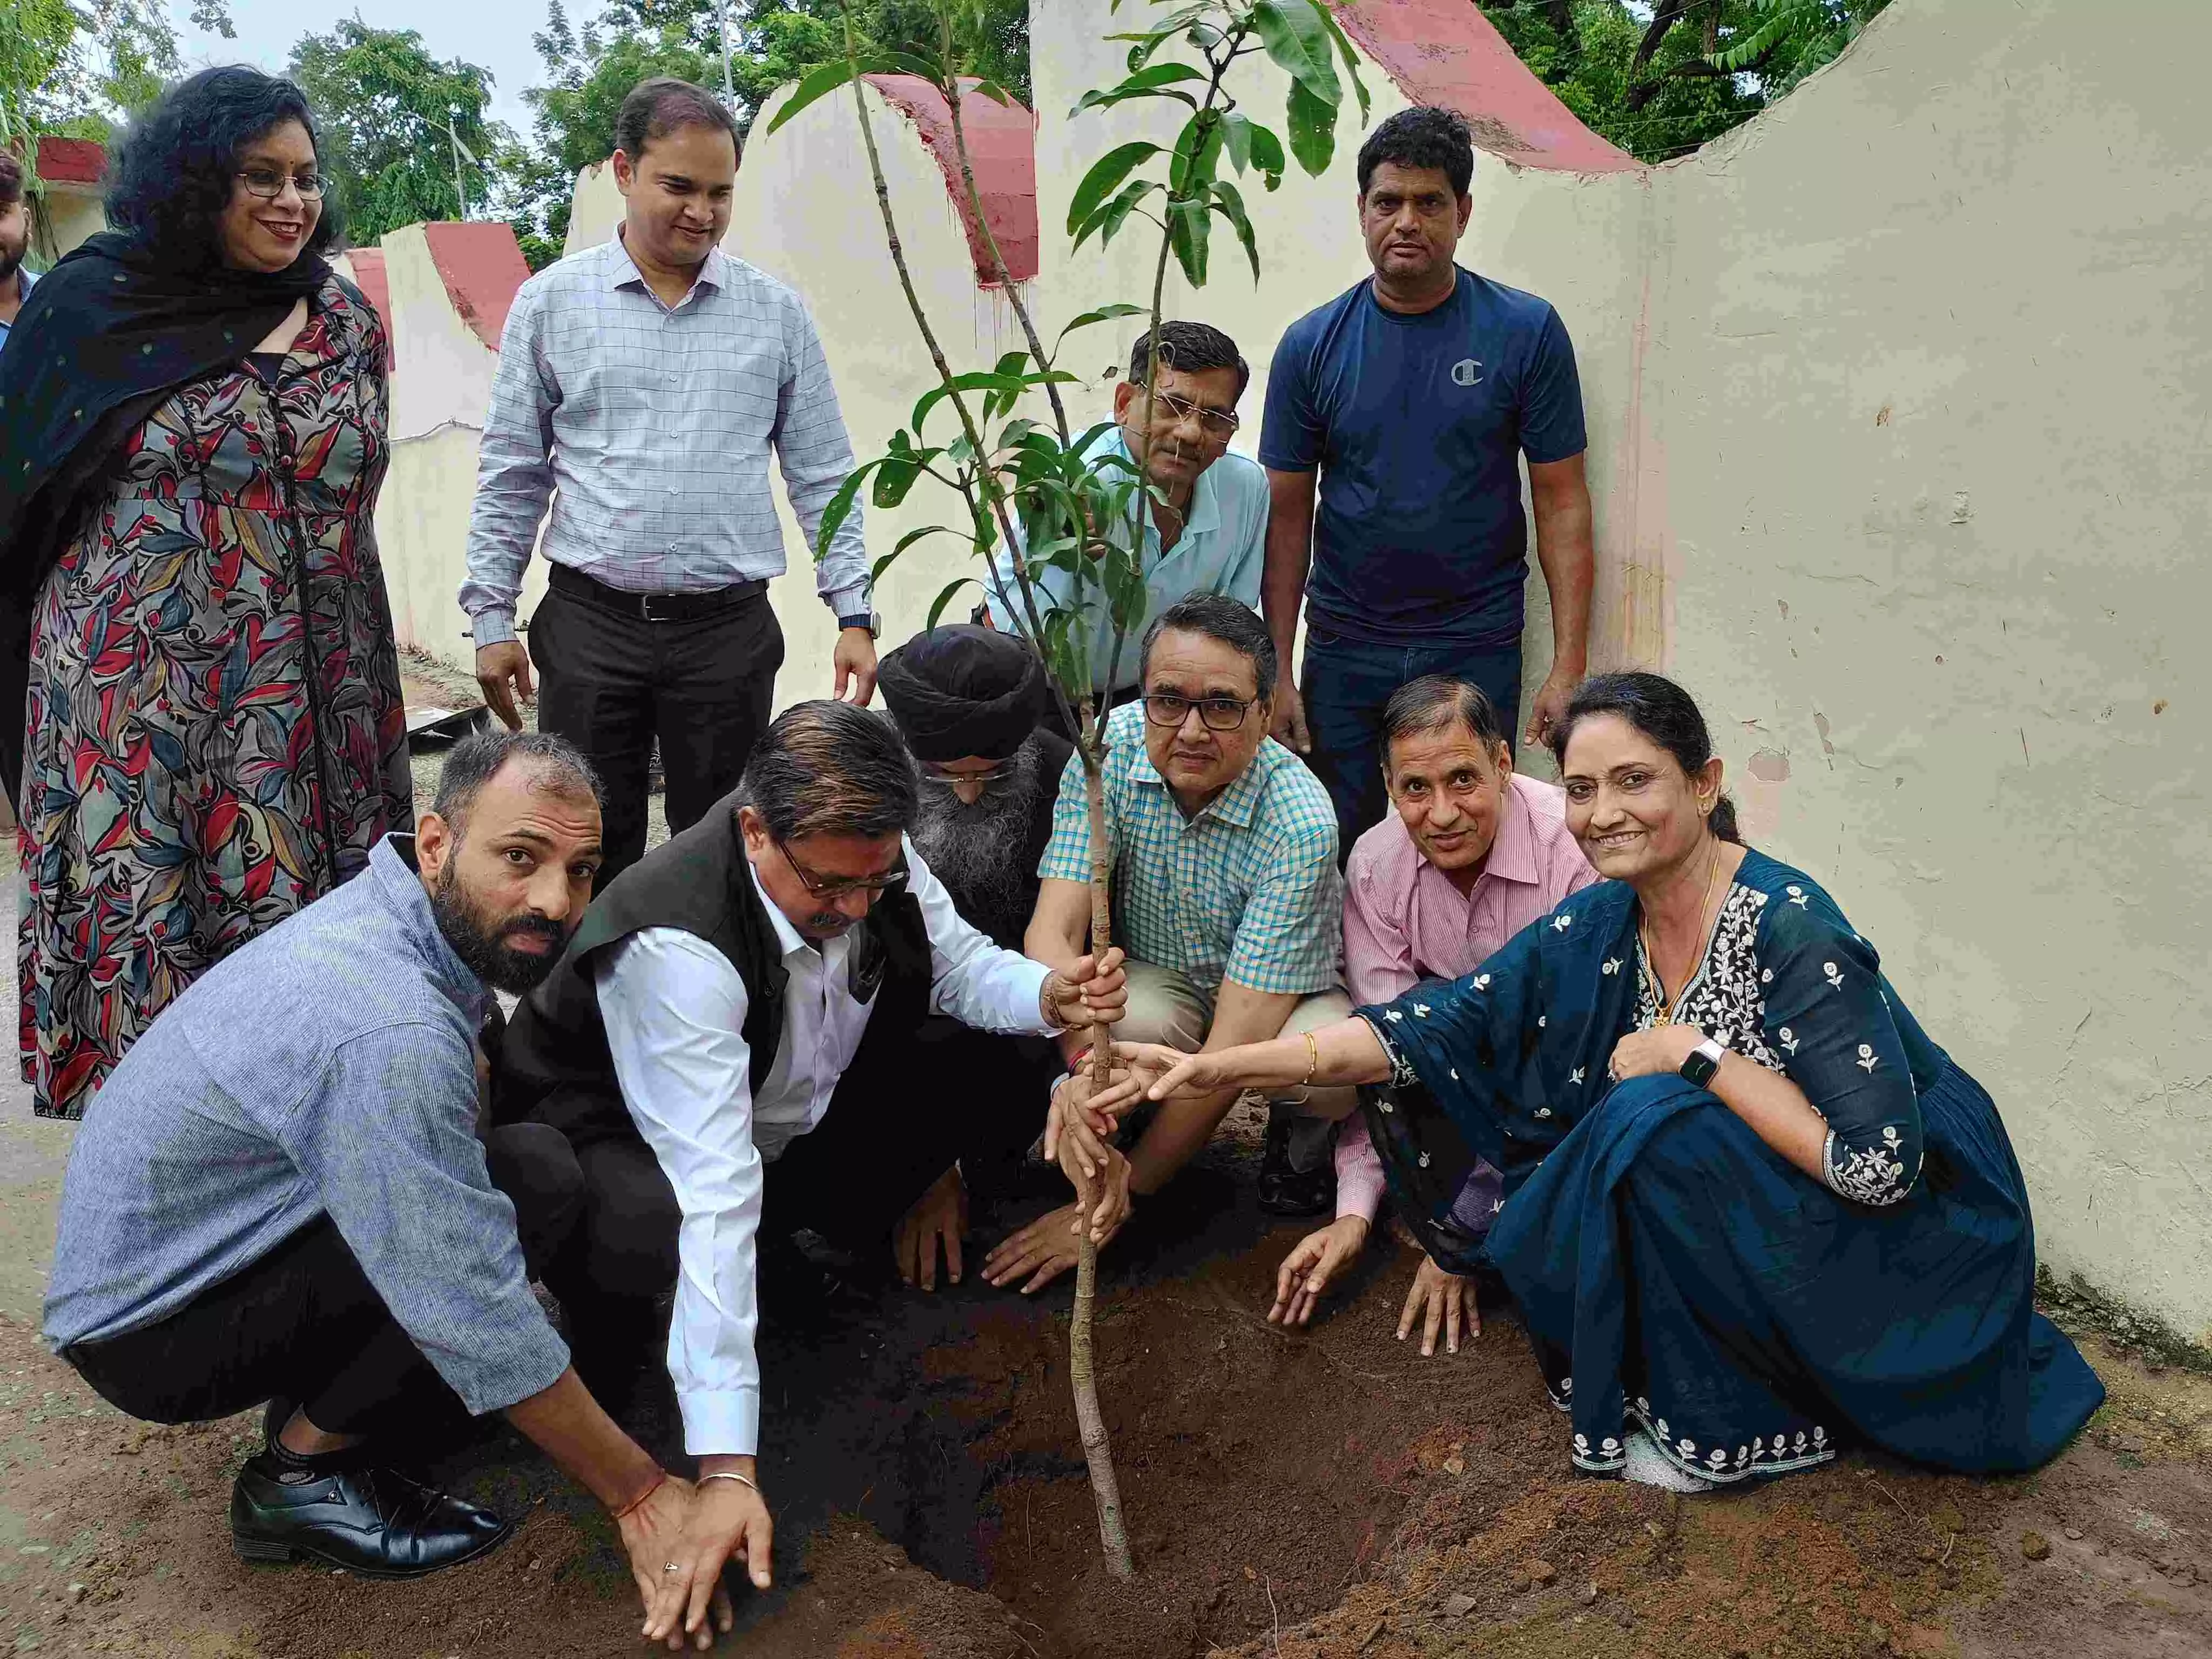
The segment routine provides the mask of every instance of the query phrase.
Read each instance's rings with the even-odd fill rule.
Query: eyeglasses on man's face
[[[1143,699],[1146,717],[1152,724],[1170,728],[1182,727],[1192,709],[1196,709],[1206,729],[1225,733],[1238,729],[1260,699],[1243,700],[1224,696],[1194,699],[1170,693],[1148,693]]]
[[[988,769],[966,772],[948,771],[929,763],[923,763],[919,769],[919,778],[925,783],[951,787],[966,784],[989,786],[1003,781],[1012,775],[1015,769],[1011,763],[1002,763]]]
[[[866,894],[872,901],[902,889],[908,881],[908,872],[902,867],[872,878],[827,878],[803,865],[783,843],[778,842],[777,848],[811,895],[818,899],[833,902],[854,894]]]
[[[1156,424],[1179,424],[1195,418],[1206,437],[1225,443],[1235,435],[1242,422],[1234,410],[1215,410],[1169,392],[1157,390],[1152,393],[1154,421]]]
[[[240,171],[235,176],[243,183],[248,193],[259,198],[272,200],[281,196],[288,181],[303,201],[319,200],[325,192],[326,183],[324,176],[313,172],[289,174],[280,169],[253,167]]]

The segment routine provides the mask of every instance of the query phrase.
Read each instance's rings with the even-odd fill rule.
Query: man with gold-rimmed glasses
[[[1156,491],[1147,521],[1142,560],[1149,597],[1146,616],[1133,623],[1115,661],[1112,624],[1095,584],[1087,589],[1096,616],[1085,635],[1087,659],[1102,704],[1125,700],[1140,684],[1139,646],[1146,623],[1169,605],[1193,593],[1220,593],[1257,611],[1267,526],[1269,495],[1265,473],[1253,459],[1228,450],[1241,424],[1237,408],[1250,375],[1235,343],[1218,329],[1195,322],[1168,321],[1159,328],[1158,374],[1151,373],[1149,330],[1137,337],[1127,371],[1114,392],[1114,425],[1087,453],[1091,467],[1133,467],[1141,456]],[[987,609],[994,626],[1028,633],[1010,564],[1003,554],[995,558]],[[1062,605],[1073,579],[1063,570],[1031,571],[1031,580]],[[1147,381],[1152,386],[1151,424],[1146,425]],[[1121,525],[1115,538],[1126,546],[1129,526]]]
[[[1046,1102],[1032,1091],[1002,1097],[933,1070],[916,1051],[916,1031],[934,1014],[989,1032],[1044,1034],[1121,1016],[1125,1000],[1118,952],[1049,966],[1000,948],[964,921],[908,839],[918,786],[896,730],[878,714],[836,701],[798,703],[770,724],[751,753],[739,791],[623,874],[593,903],[558,968],[520,1006],[503,1041],[496,1107],[562,1129],[572,1154],[518,1176],[546,1189],[566,1182],[582,1215],[561,1291],[580,1370],[598,1369],[617,1409],[624,1381],[653,1350],[655,1298],[673,1285],[677,1297],[666,1352],[690,1452],[720,1511],[697,1523],[738,1539],[754,1518],[762,1382],[756,1352],[763,1268],[797,1302],[819,1302],[823,1287],[790,1241],[802,1229],[873,1260],[890,1244],[902,1273],[932,1285],[939,1243],[957,1280],[966,1164],[1020,1155],[1043,1129]]]

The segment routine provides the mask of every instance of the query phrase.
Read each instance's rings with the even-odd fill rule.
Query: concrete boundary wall
[[[1759,118],[1685,161],[1647,170],[1561,118],[1472,7],[1417,0],[1341,0],[1381,117],[1421,97],[1451,96],[1483,142],[1465,264],[1553,300],[1574,337],[1583,377],[1600,549],[1596,664],[1662,666],[1701,698],[1753,838],[1829,884],[1924,1023],[1998,1099],[2034,1194],[2044,1258],[2212,1343],[2212,1034],[2203,981],[2212,929],[2205,658],[2191,636],[2212,602],[2212,120],[2193,69],[2212,55],[2212,9],[2144,0],[1898,0],[1848,54]],[[748,147],[729,247],[798,288],[817,316],[860,457],[877,453],[931,379],[875,220],[849,96],[839,94]],[[1047,336],[1079,310],[1150,294],[1152,251],[1140,234],[1068,257],[1067,199],[1091,161],[1127,137],[1169,137],[1160,117],[1125,107],[1066,118],[1082,91],[1119,77],[1125,48],[1099,37],[1126,24],[1087,1],[1033,9],[1040,274],[1023,287]],[[1210,289],[1193,297],[1170,275],[1169,309],[1227,328],[1255,367],[1242,450],[1255,447],[1269,354],[1290,321],[1363,277],[1350,134],[1326,178],[1249,191],[1267,274],[1255,289],[1225,234]],[[978,288],[965,226],[921,127],[866,89],[924,302],[957,368],[986,367],[1019,341],[1003,295]],[[773,592],[790,643],[780,699],[824,694],[830,626],[794,527],[792,571]],[[887,644],[918,628],[933,596],[974,563],[943,538],[914,549],[882,584]],[[1096,419],[1127,328],[1076,336],[1070,415]],[[871,515],[867,539],[879,556],[903,531],[957,516],[924,485],[904,510]],[[574,241],[603,240],[619,215],[610,182],[587,174],[579,185]],[[1243,106],[1274,117],[1283,94],[1273,70],[1239,65]],[[1533,576],[1527,685],[1548,666],[1548,624]]]

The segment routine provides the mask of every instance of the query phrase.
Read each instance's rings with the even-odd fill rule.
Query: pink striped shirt
[[[1395,811],[1359,837],[1348,861],[1344,926],[1346,984],[1356,1006],[1392,1001],[1424,979],[1450,979],[1467,975],[1526,926],[1547,914],[1569,896],[1598,879],[1565,823],[1564,793],[1557,785],[1514,774],[1491,852],[1471,893],[1464,895],[1422,855]],[[1335,1154],[1338,1188],[1337,1215],[1374,1220],[1384,1187],[1383,1171],[1362,1116],[1355,1113],[1340,1127]]]

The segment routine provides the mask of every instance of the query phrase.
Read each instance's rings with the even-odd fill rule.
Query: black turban
[[[901,733],[911,751],[923,762],[938,763],[969,757],[999,760],[1011,757],[1036,728],[1046,710],[1048,687],[1042,663],[1029,645],[1018,637],[973,624],[951,624],[920,634],[882,659],[877,680]]]

